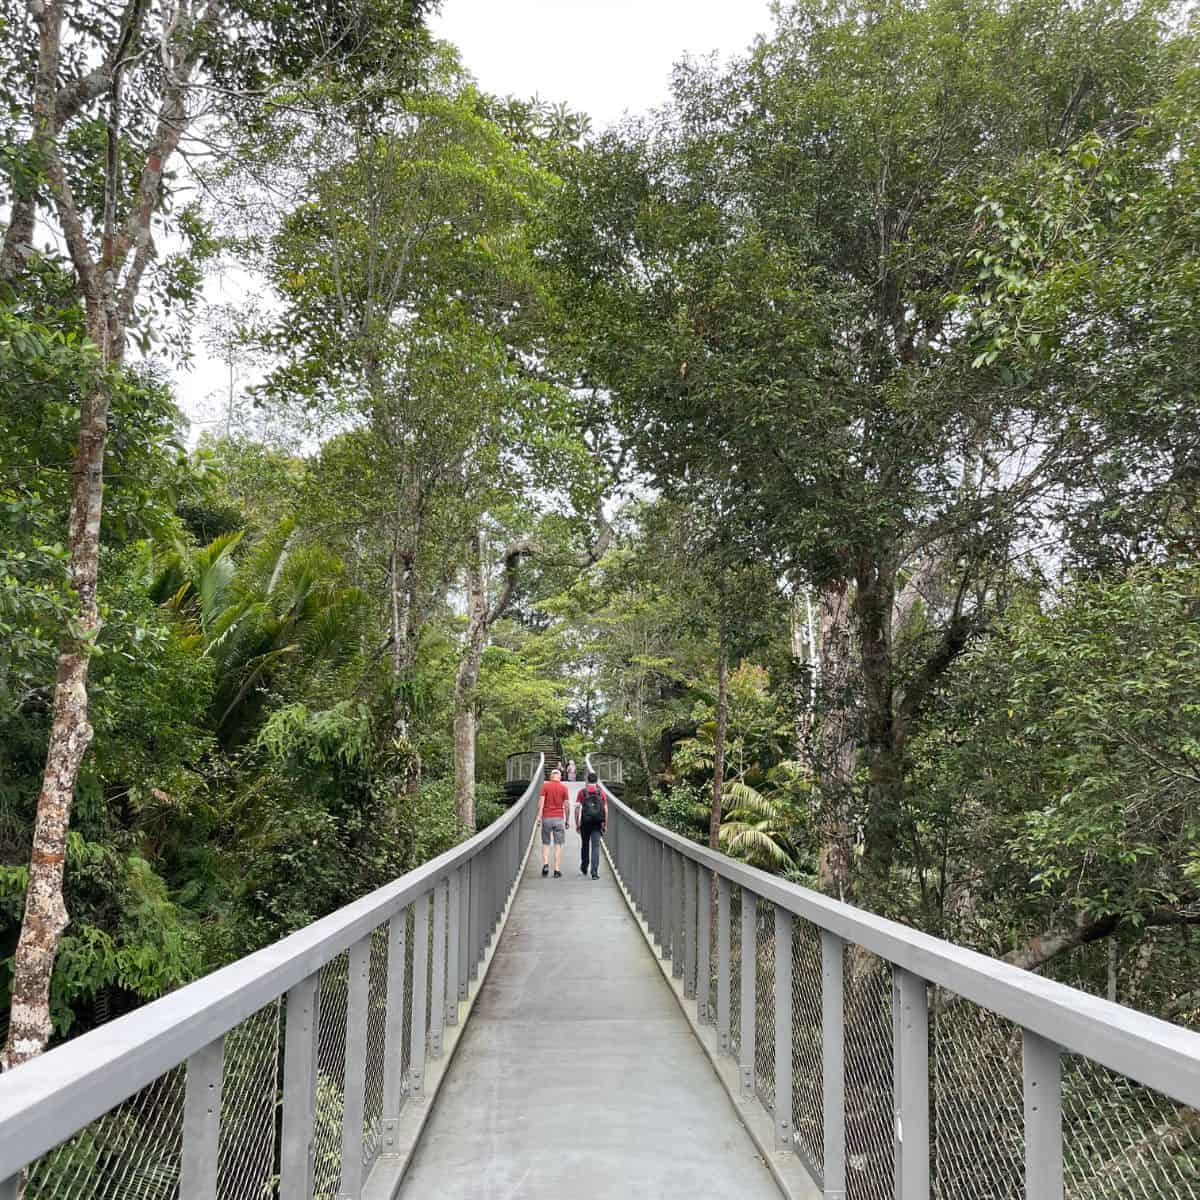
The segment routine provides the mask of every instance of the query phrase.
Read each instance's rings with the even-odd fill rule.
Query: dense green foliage
[[[412,2],[383,5],[344,58],[315,56],[295,6],[239,6],[234,49],[209,48],[213,78],[254,83],[223,118],[205,206],[175,212],[184,248],[155,265],[138,363],[103,373],[64,263],[50,247],[0,290],[0,1005],[21,916],[59,644],[74,607],[65,569],[66,513],[81,393],[98,385],[112,393],[101,576],[103,629],[91,652],[93,742],[78,784],[65,874],[70,924],[53,979],[56,1032],[75,1032],[298,927],[448,847],[467,833],[453,779],[464,712],[474,732],[477,824],[500,813],[505,757],[550,732],[577,762],[596,744],[624,758],[629,798],[668,825],[788,877],[1178,1019],[1195,1019],[1200,917],[1200,579],[1197,575],[1200,301],[1200,86],[1194,34],[1163,4],[892,0],[882,5],[782,4],[775,32],[741,60],[680,66],[669,107],[592,137],[570,112],[479,92],[449,47],[431,44]],[[206,438],[191,450],[167,383],[212,257],[220,253],[265,289],[220,335],[262,369],[228,400],[257,434]],[[80,135],[71,166],[92,221],[102,202],[98,150]],[[38,184],[15,125],[0,158],[14,196]],[[19,37],[0,54],[0,86],[16,105],[31,47]]]

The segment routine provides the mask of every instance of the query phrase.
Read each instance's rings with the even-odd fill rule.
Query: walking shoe
[[[587,875],[587,867],[581,864],[580,870],[581,874]]]
[[[553,873],[554,878],[561,878],[561,871],[555,870]]]
[[[549,868],[548,864],[543,864],[541,872],[542,876],[544,877],[548,876],[549,872]]]
[[[598,879],[598,874],[594,872],[591,876],[591,879],[595,880]]]

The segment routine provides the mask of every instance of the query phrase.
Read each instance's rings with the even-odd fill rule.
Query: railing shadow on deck
[[[392,1195],[403,1172],[416,1110],[427,1111],[427,1069],[440,1080],[443,1056],[470,1008],[491,943],[518,883],[530,843],[545,763],[541,758],[525,793],[504,816],[459,846],[297,933],[0,1076],[0,1200],[242,1200],[311,1197],[365,1200]]]
[[[710,850],[647,821],[610,793],[606,844],[610,859],[648,940],[680,985],[679,994],[694,1025],[712,1030],[713,1061],[746,1112],[769,1129],[762,1141],[778,1166],[798,1165],[825,1200],[1112,1200],[1136,1195],[1154,1200],[1200,1200],[1200,1035],[823,896]],[[786,1191],[787,1171],[775,1170]]]

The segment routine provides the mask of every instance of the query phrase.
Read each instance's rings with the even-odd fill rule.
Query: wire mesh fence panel
[[[1063,1061],[1064,1196],[1070,1200],[1200,1200],[1200,1111],[1180,1105],[1165,1096],[1083,1058],[1068,1054]]]
[[[847,1182],[848,1200],[892,1200],[894,1179],[893,1113],[892,971],[889,963],[854,945],[847,948],[844,991]]]
[[[740,887],[730,886],[730,1020],[729,1039],[731,1055],[736,1058],[740,1057],[741,1045],[741,988],[740,984],[742,955],[741,920],[742,891]]]
[[[792,1075],[793,1084],[792,1115],[794,1135],[803,1158],[819,1170],[823,1167],[822,1018],[821,996],[822,962],[820,935],[817,926],[798,918],[794,923],[792,942]]]
[[[707,923],[709,935],[709,974],[707,994],[707,1012],[709,1022],[715,1021],[718,1001],[718,955],[719,951],[718,940],[719,936],[718,917],[718,878],[714,871],[711,875],[711,892],[701,889],[701,895],[704,901],[710,905],[710,913]]]
[[[348,998],[348,953],[343,953],[331,960],[321,971],[318,1058],[318,1081],[314,1144],[314,1200],[335,1200],[339,1190],[341,1166],[342,1128],[344,1104],[346,1021]]]
[[[757,910],[756,919],[755,1055],[755,1089],[762,1104],[769,1110],[774,1109],[775,1071],[775,1008],[774,997],[775,927],[773,906],[768,902],[756,897]]]
[[[388,954],[388,927],[384,925],[372,931],[368,991],[367,1036],[367,1055],[365,1085],[363,1142],[364,1164],[372,1163],[379,1149],[382,1127],[386,1029]]]
[[[944,989],[935,989],[931,1004],[931,1160],[934,1196],[944,1200],[1021,1200],[1024,1196],[1024,1118],[1022,1037],[1020,1028],[1003,1018],[973,1004]]]
[[[24,1200],[174,1200],[179,1187],[186,1069],[181,1065],[164,1074],[32,1164],[27,1171]]]
[[[432,983],[435,946],[434,931],[434,896],[432,890],[428,896],[427,911],[427,935],[426,939],[427,951],[425,967],[425,1028],[427,1036],[432,1024]]]
[[[277,999],[235,1027],[225,1038],[218,1164],[218,1200],[265,1200],[272,1195],[276,1150],[276,1107],[280,1053],[280,1004]]]

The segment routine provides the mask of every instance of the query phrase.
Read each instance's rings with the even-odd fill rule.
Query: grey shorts
[[[543,845],[550,845],[553,839],[554,844],[560,845],[564,844],[565,836],[565,818],[543,818],[541,825],[541,840]]]

